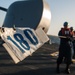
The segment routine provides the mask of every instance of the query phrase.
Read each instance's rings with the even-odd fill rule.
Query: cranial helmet
[[[68,26],[68,22],[64,22],[64,25],[62,26]]]

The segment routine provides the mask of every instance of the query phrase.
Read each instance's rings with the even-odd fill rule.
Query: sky
[[[56,35],[57,36],[59,31],[61,28],[62,26],[63,28],[63,24],[66,20],[69,24],[69,27],[72,27],[70,26],[74,27],[75,30],[75,19],[74,21],[75,17],[75,0],[46,0],[46,1],[49,5],[51,13],[51,21],[49,29],[47,34],[52,35]],[[18,0],[0,0],[0,6],[7,8],[11,5],[10,4]],[[6,12],[0,10],[0,26],[1,26],[4,20],[6,13]]]

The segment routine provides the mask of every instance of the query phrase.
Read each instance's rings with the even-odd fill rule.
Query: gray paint
[[[43,1],[41,0],[29,0],[27,1],[17,1],[10,5],[10,7],[8,8],[6,16],[4,22],[3,27],[13,27],[14,24],[16,27],[30,27],[35,29],[38,25],[41,19],[43,11]]]

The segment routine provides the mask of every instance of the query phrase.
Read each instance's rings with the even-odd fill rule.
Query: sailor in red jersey
[[[72,53],[72,60],[75,56],[75,46],[74,48],[75,45],[74,34],[75,36],[73,27],[70,27],[70,32],[72,40],[71,48],[72,50],[71,49]]]
[[[73,38],[74,33],[73,28],[74,27],[70,27],[70,32]]]
[[[60,73],[60,71],[59,69],[61,62],[62,64],[63,58],[65,63],[66,63],[66,67],[65,71],[68,75],[70,72],[70,68],[69,68],[72,62],[72,60],[71,56],[72,58],[71,53],[71,47],[69,43],[71,41],[70,36],[71,38],[70,28],[68,28],[68,22],[64,22],[63,26],[65,27],[63,28],[61,28],[61,29],[58,34],[58,35],[60,38],[60,42],[59,51],[59,55],[57,59],[57,68],[56,69],[57,73]]]
[[[75,39],[75,29],[73,32],[73,36]]]
[[[72,35],[73,33],[73,48],[74,50],[73,59],[75,59],[75,31],[74,29]]]

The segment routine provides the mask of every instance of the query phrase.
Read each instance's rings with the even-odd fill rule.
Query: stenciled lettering
[[[30,50],[30,46],[29,43],[23,38],[22,34],[19,33],[17,33],[13,35],[14,36],[15,41],[12,39],[12,37],[9,36],[6,38],[11,41],[14,44],[21,50],[22,53],[24,53],[25,52],[25,50]],[[23,30],[25,36],[33,45],[37,45],[38,44],[38,40],[37,38],[31,29],[25,29],[25,30]],[[17,42],[20,44],[20,46],[17,44]],[[18,41],[16,42],[16,41]]]
[[[38,40],[37,38],[31,30],[28,29],[24,30],[24,33],[25,35],[33,45],[37,45],[38,44]],[[29,34],[31,34],[31,36]],[[31,37],[32,36],[32,37]]]
[[[23,54],[25,52],[14,40],[9,36],[6,38],[14,43],[12,44],[15,44],[21,51]]]
[[[30,48],[29,43],[28,45],[27,41],[25,41],[22,35],[18,33],[13,35],[15,36],[14,37],[17,42],[19,42],[19,43],[24,49],[29,50]]]

